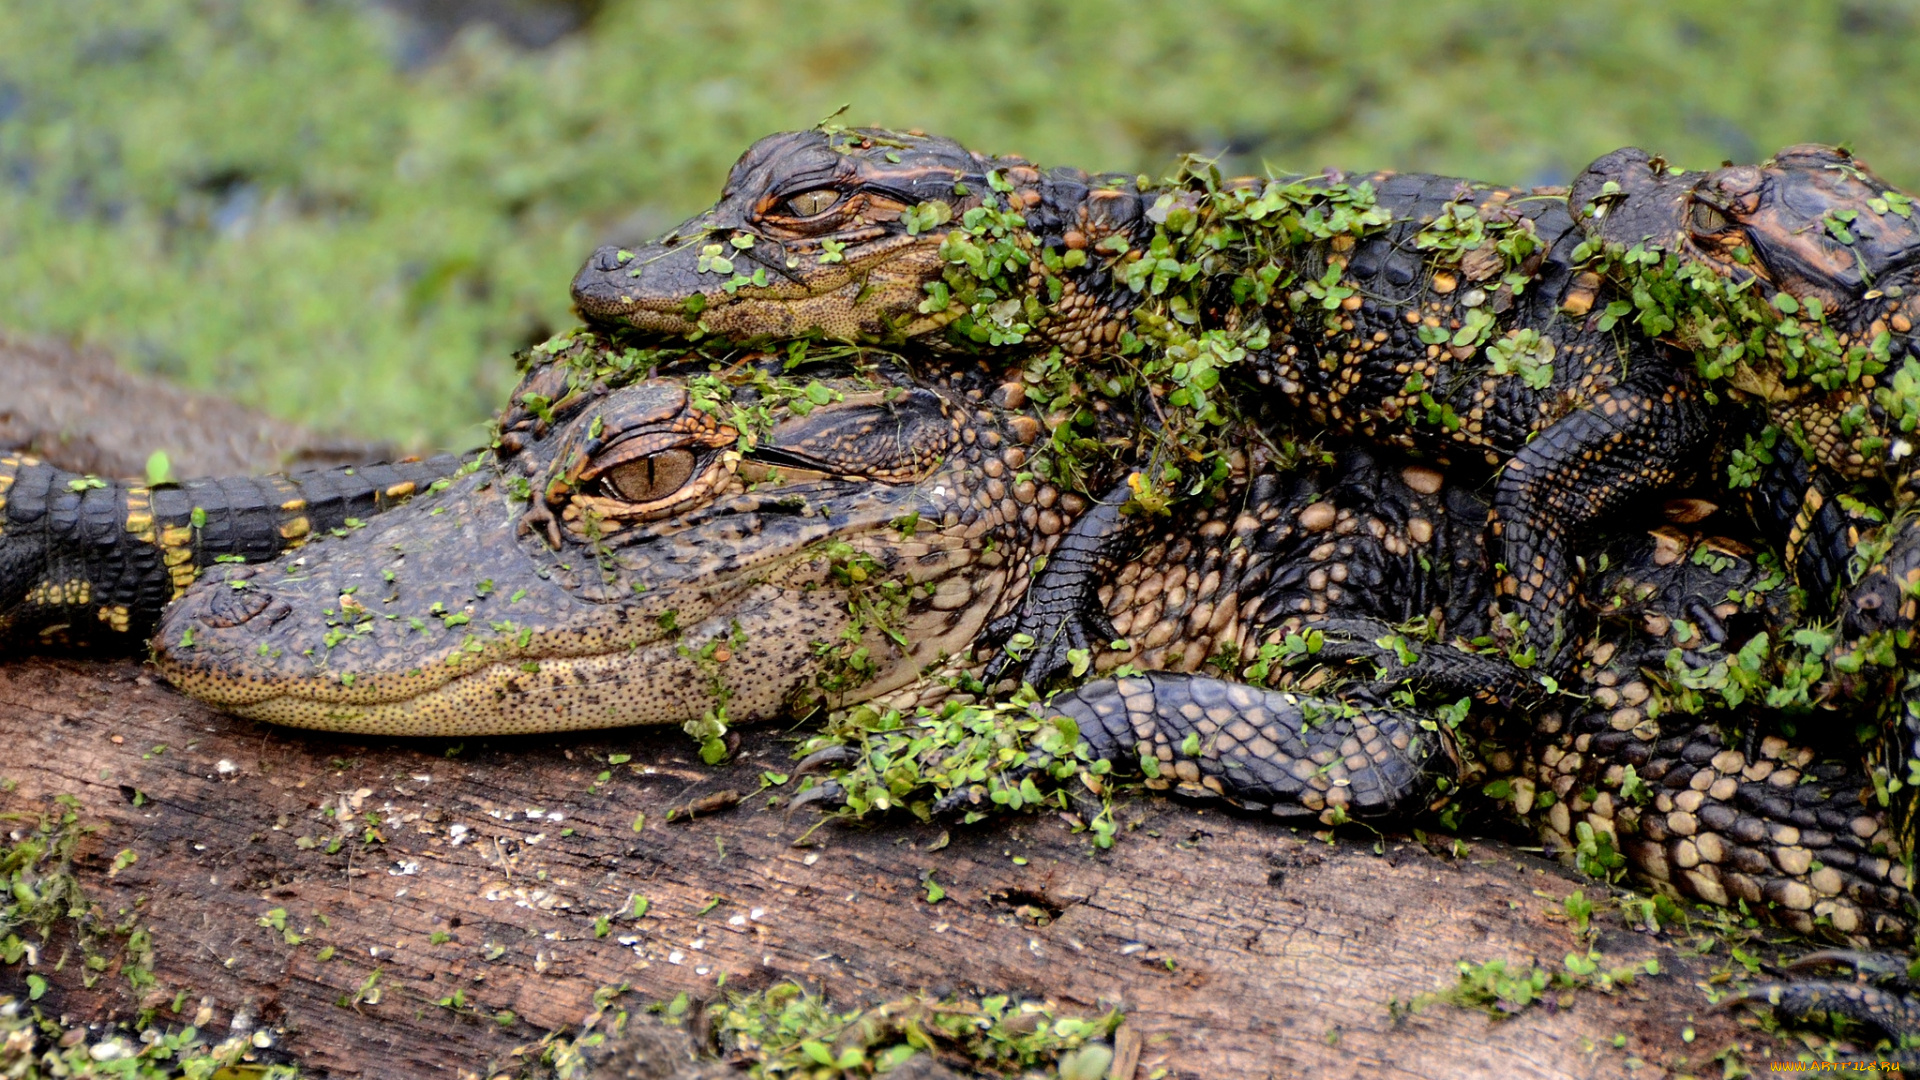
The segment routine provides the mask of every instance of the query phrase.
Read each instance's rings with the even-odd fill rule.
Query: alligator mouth
[[[763,588],[748,591],[729,611],[654,640],[608,651],[562,654],[573,643],[543,635],[517,648],[494,650],[466,664],[455,650],[444,653],[443,671],[431,659],[395,678],[378,672],[352,679],[328,671],[306,678],[263,678],[257,673],[227,673],[185,663],[163,646],[157,651],[162,672],[182,690],[243,717],[294,727],[389,736],[442,736],[519,733],[684,723],[724,707],[735,720],[763,720],[783,713],[792,695],[806,685],[810,671],[805,650],[753,651],[745,643],[772,631],[799,607],[797,596]]]
[[[575,275],[571,293],[582,316],[602,323],[617,322],[655,333],[686,333],[700,327],[738,337],[797,335],[813,327],[813,316],[798,309],[810,300],[860,288],[846,272],[835,272],[814,285],[794,278],[784,265],[777,266],[777,274],[735,249],[733,264],[748,275],[758,272],[764,284],[738,288],[739,278],[730,279],[727,274],[702,273],[695,266],[697,247],[651,247],[635,253],[613,248],[600,248]],[[733,291],[726,282],[736,281]]]
[[[800,263],[780,243],[762,238],[748,249],[724,245],[731,274],[717,270],[700,241],[679,241],[630,250],[602,246],[577,272],[570,290],[579,313],[591,322],[624,324],[645,331],[670,334],[709,333],[733,340],[797,337],[815,333],[846,341],[921,335],[957,318],[959,306],[938,313],[922,313],[923,282],[937,279],[941,266],[937,243],[904,234],[874,239],[848,249],[840,263],[823,264],[815,258],[818,248],[807,244]]]

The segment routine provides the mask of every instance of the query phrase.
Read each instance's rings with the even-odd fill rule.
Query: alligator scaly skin
[[[1143,673],[1106,679],[1054,696],[1050,706],[1075,720],[1098,756],[1128,769],[1144,753],[1158,758],[1160,777],[1147,783],[1287,817],[1401,818],[1424,809],[1449,782],[1508,780],[1507,808],[1527,817],[1552,851],[1591,851],[1597,835],[1639,883],[1721,906],[1744,902],[1807,934],[1825,933],[1853,943],[1906,940],[1912,925],[1911,880],[1843,714],[1829,714],[1801,730],[1828,733],[1822,743],[1795,743],[1772,732],[1782,718],[1751,699],[1739,710],[1684,711],[1676,672],[1710,672],[1758,634],[1789,635],[1796,625],[1784,584],[1737,542],[1700,536],[1651,518],[1607,547],[1580,600],[1597,618],[1563,683],[1567,692],[1523,716],[1449,731],[1435,727],[1431,690],[1408,702],[1389,699],[1362,669],[1359,683],[1331,697],[1321,683],[1330,669],[1310,662],[1266,686],[1241,686],[1216,661],[1252,662],[1260,645],[1321,628],[1372,625],[1444,665],[1456,661],[1441,643],[1397,628],[1411,621],[1470,637],[1487,630],[1480,603],[1493,581],[1485,548],[1484,498],[1427,467],[1354,450],[1321,467],[1254,477],[1217,508],[1193,508],[1152,535],[1097,591],[1100,607],[1133,648],[1097,650],[1090,667],[1097,677],[1129,664]]]
[[[95,478],[63,471],[23,454],[0,455],[0,633],[11,646],[39,644],[143,646],[163,608],[218,560],[263,561],[312,537],[385,511],[460,468],[454,457],[303,472],[280,476],[197,479],[159,485]]]
[[[885,371],[836,361],[788,368],[779,356],[743,356],[729,366],[725,401],[705,407],[695,391],[715,392],[707,357],[673,368],[608,371],[595,336],[583,334],[565,356],[531,370],[501,421],[500,452],[444,491],[275,565],[219,569],[171,609],[158,634],[155,659],[177,687],[243,715],[301,726],[407,735],[551,730],[657,723],[728,723],[781,716],[801,702],[834,704],[913,682],[926,667],[971,648],[982,627],[1023,592],[1030,558],[1047,552],[1086,506],[1085,499],[1024,473],[1042,429],[1033,418],[993,407],[984,374],[947,367],[917,386]],[[300,617],[220,625],[219,608],[230,592]]]
[[[1869,658],[1861,696],[1884,700],[1882,769],[1910,789],[1920,767],[1920,682],[1911,671],[1920,621],[1920,519],[1914,512],[1920,477],[1915,465],[1916,381],[1920,376],[1920,227],[1911,201],[1844,149],[1804,144],[1787,148],[1763,163],[1685,171],[1639,149],[1627,148],[1597,159],[1575,182],[1572,198],[1583,224],[1618,262],[1637,250],[1726,290],[1726,301],[1680,309],[1671,333],[1699,349],[1701,366],[1724,366],[1733,393],[1763,408],[1778,435],[1773,454],[1791,458],[1807,482],[1749,496],[1763,516],[1766,503],[1794,503],[1785,545],[1790,565],[1819,613],[1837,607],[1841,632],[1838,654]],[[1920,837],[1920,815],[1909,790],[1898,802],[1902,838],[1909,847]],[[1680,299],[1704,294],[1690,284]]]

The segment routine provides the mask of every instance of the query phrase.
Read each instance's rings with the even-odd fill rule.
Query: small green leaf
[[[165,451],[156,450],[148,458],[145,465],[145,473],[148,485],[154,487],[173,483],[170,460]]]

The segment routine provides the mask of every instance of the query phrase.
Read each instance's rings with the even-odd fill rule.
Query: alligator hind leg
[[[1419,809],[1437,792],[1438,780],[1456,775],[1449,745],[1436,724],[1409,711],[1270,690],[1204,676],[1157,672],[1126,678],[1101,680],[1052,698],[1047,711],[1076,721],[1094,759],[1142,766],[1153,786],[1177,786],[1192,793],[1222,796],[1251,809],[1267,809],[1279,816],[1315,816],[1330,812],[1370,818]]]
[[[1527,621],[1525,643],[1535,649],[1542,669],[1553,673],[1563,667],[1561,653],[1576,628],[1563,624],[1576,594],[1572,544],[1613,514],[1690,476],[1714,433],[1714,424],[1690,375],[1654,361],[1652,373],[1637,380],[1647,388],[1621,387],[1539,431],[1506,465],[1495,490],[1491,520],[1503,573],[1498,587],[1505,609]]]

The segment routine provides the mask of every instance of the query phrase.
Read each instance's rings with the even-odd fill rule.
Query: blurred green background
[[[850,122],[924,128],[1045,163],[1160,173],[1184,150],[1227,154],[1235,167],[1431,169],[1509,183],[1562,183],[1595,155],[1634,142],[1694,166],[1753,159],[1791,141],[1846,141],[1897,184],[1920,185],[1920,4],[1882,0],[1571,3],[1386,0],[1338,5],[1300,0],[971,0],[659,3],[557,0],[7,0],[0,4],[0,327],[103,343],[125,362],[310,423],[423,447],[469,445],[511,381],[510,351],[569,324],[567,282],[596,242],[645,240],[712,200],[731,161],[759,134],[808,125],[848,103]]]

